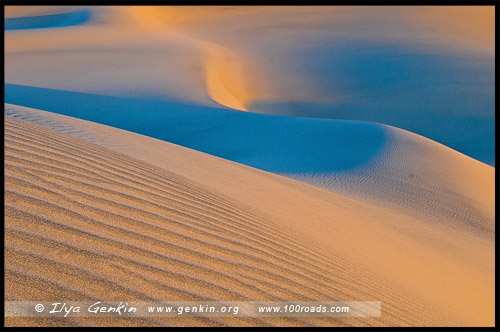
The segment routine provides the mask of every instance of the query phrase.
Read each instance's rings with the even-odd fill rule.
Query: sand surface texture
[[[224,301],[381,301],[382,316],[374,318],[213,318],[191,317],[159,318],[6,318],[6,325],[175,326],[471,326],[494,326],[495,234],[495,88],[494,7],[123,7],[7,6],[5,10],[5,158],[5,301],[99,300],[118,301]]]

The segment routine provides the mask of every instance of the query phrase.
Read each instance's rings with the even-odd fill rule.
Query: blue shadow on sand
[[[408,45],[382,44],[364,40],[358,41],[336,39],[331,42],[295,51],[290,55],[306,77],[311,76],[329,103],[301,103],[281,101],[258,101],[247,107],[253,112],[278,114],[292,116],[303,116],[351,120],[360,120],[381,123],[410,131],[434,140],[478,160],[495,166],[495,61],[494,56],[463,52],[452,53]]]
[[[385,146],[387,138],[386,127],[379,124],[360,121],[353,121],[259,114],[184,104],[169,100],[133,99],[10,84],[5,84],[5,102],[12,104],[43,110],[99,123],[159,139],[267,171],[278,173],[296,173],[309,174],[321,172],[344,172],[365,165],[379,154],[380,150]],[[8,108],[4,113],[9,115]]]
[[[54,28],[71,26],[85,23],[90,20],[92,15],[90,10],[81,10],[65,13],[39,16],[8,18],[4,18],[4,30],[18,30],[37,29]]]

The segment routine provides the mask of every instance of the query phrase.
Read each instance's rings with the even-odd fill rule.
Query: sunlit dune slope
[[[217,194],[209,188],[155,166],[23,121],[7,117],[5,122],[6,156],[6,300],[55,300],[58,296],[70,300],[102,299],[115,300],[183,300],[334,299],[338,296],[356,298],[365,293],[351,281],[332,278],[336,270],[343,270],[338,261],[322,250],[312,247],[288,230],[237,201]],[[255,320],[240,320],[237,324],[356,324],[364,321],[294,320],[283,321],[272,319],[266,322]],[[172,319],[171,324],[204,325],[224,324],[224,320],[193,319]],[[158,324],[163,322],[155,319],[141,323]],[[119,325],[132,323],[124,319]]]
[[[38,15],[70,14],[81,9],[90,15],[89,20],[68,19],[72,25],[66,26],[56,19],[52,28],[41,29],[34,19],[32,29],[28,29],[37,9],[9,8],[5,21],[11,25],[13,19],[24,20],[25,30],[8,30],[5,35],[6,83],[112,96],[147,98],[158,100],[180,101],[205,107],[230,108],[255,112],[310,117],[368,121],[386,124],[425,136],[490,165],[494,164],[494,7],[351,7],[347,6],[305,7],[150,7],[131,7],[39,8]]]
[[[69,97],[63,94],[50,95],[48,90],[45,94],[50,99],[74,101],[68,108],[66,102],[47,104],[49,110],[59,110],[64,114],[80,116],[99,122],[103,121],[116,127],[137,131],[146,135],[183,145],[214,155],[292,178],[334,191],[370,201],[410,215],[414,215],[453,227],[458,224],[491,239],[494,234],[494,197],[494,168],[477,161],[447,147],[418,135],[388,126],[363,122],[267,116],[240,112],[227,112],[217,111],[217,117],[173,106],[162,115],[147,110],[163,107],[141,104],[139,100],[129,100],[126,104],[104,99],[97,103],[100,108],[108,109],[108,105],[120,112],[116,116],[96,110],[94,104],[96,96]],[[67,133],[80,132],[72,126],[74,119],[44,111],[13,105],[5,105],[5,113]],[[121,139],[112,139],[103,133],[86,134],[83,138],[112,145]],[[120,152],[143,151],[143,145],[131,139],[119,145]],[[150,161],[165,158],[151,150],[142,160]],[[133,118],[140,117],[142,121],[134,122],[126,120],[126,116]],[[79,113],[74,113],[72,104],[79,109]],[[30,93],[25,93],[24,100],[30,99]]]
[[[397,128],[384,126],[385,142],[384,146],[373,159],[363,165],[345,172],[281,173],[287,176],[325,188],[373,201],[412,214],[416,214],[426,219],[451,225],[459,223],[470,228],[470,230],[493,238],[495,230],[495,168],[485,164],[429,139]],[[355,147],[340,158],[348,158],[349,153],[355,153]]]
[[[493,239],[458,222],[453,227],[349,197],[154,139],[93,123],[53,114],[44,125],[69,133],[73,137],[21,120],[5,116],[5,127],[6,291],[6,300],[20,300],[51,299],[60,295],[70,299],[173,299],[256,300],[260,299],[365,300],[381,301],[383,314],[381,318],[329,320],[310,318],[305,321],[278,320],[240,321],[172,320],[168,324],[208,325],[212,324],[331,325],[492,325],[494,317],[494,288]],[[158,321],[134,321],[138,324],[150,325],[166,323]],[[118,324],[135,324],[121,320]]]

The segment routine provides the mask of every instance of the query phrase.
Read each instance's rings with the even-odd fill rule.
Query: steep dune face
[[[207,92],[211,99],[222,105],[238,110],[248,111],[247,105],[249,101],[255,98],[249,83],[246,78],[250,68],[250,64],[244,64],[241,58],[230,51],[226,49],[213,45],[205,52],[207,53],[205,65],[205,82]]]
[[[103,149],[23,121],[6,117],[6,203],[7,249],[10,257],[20,257],[6,266],[15,279],[40,280],[40,275],[27,277],[26,266],[32,266],[31,271],[45,271],[46,264],[65,264],[74,269],[71,256],[34,255],[35,249],[26,240],[28,233],[41,241],[58,242],[73,253],[76,249],[111,258],[112,266],[99,265],[99,274],[81,270],[72,285],[61,286],[79,299],[105,294],[114,300],[126,295],[118,291],[93,293],[84,286],[96,277],[109,287],[109,278],[120,286],[123,281],[137,300],[168,296],[178,299],[210,298],[215,299],[349,299],[382,301],[383,314],[381,318],[332,320],[282,321],[278,324],[377,325],[493,325],[494,296],[493,238],[459,223],[450,227],[413,214],[404,213],[369,203],[143,136],[92,123],[53,114],[40,123],[107,148]],[[129,289],[139,282],[130,276],[116,277],[116,266],[133,268],[135,278],[141,278],[140,289]],[[8,299],[23,298],[15,287],[7,286]],[[167,276],[175,289],[157,290]],[[271,320],[257,322],[251,320],[235,324],[276,324]],[[69,282],[60,272],[53,272],[52,278]],[[189,324],[212,324],[193,320]],[[46,275],[41,282],[51,284]],[[467,171],[478,172],[478,167]]]

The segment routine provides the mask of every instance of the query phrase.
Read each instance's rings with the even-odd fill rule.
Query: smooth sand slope
[[[494,165],[494,7],[305,7],[300,9],[292,7],[135,7],[95,7],[39,9],[32,9],[8,7],[6,19],[5,47],[6,83],[119,97],[132,97],[181,102],[204,107],[225,107],[262,113],[378,122],[411,131],[437,141],[483,162]],[[45,109],[37,105],[22,103],[26,106]],[[10,96],[7,102],[17,103]]]
[[[494,227],[494,168],[484,164],[428,139],[396,128],[366,122],[274,116],[219,110],[205,113],[201,110],[178,107],[161,114],[154,110],[156,105],[141,104],[136,100],[122,103],[120,99],[107,99],[97,96],[54,94],[46,90],[45,95],[59,113],[83,117],[98,122],[103,122],[119,128],[132,130],[261,169],[313,184],[317,186],[374,202],[401,211],[451,225],[458,223],[468,225],[477,231],[492,235]],[[49,112],[8,104],[5,107],[5,114],[41,124],[49,128],[78,136],[106,146],[113,146],[120,139],[111,139],[106,131],[82,134],[79,129],[72,128],[74,119]],[[119,152],[141,151],[144,145],[131,140],[120,143]],[[162,160],[163,154],[153,150],[142,159],[151,162],[155,159]],[[31,94],[25,94],[23,99],[30,100]],[[113,114],[103,112],[99,109],[109,109]],[[72,101],[75,109],[70,105],[67,101]],[[139,117],[142,121],[130,121]]]
[[[204,325],[218,324],[243,325],[492,325],[494,318],[493,223],[485,225],[482,229],[460,222],[450,226],[369,203],[158,140],[89,122],[52,114],[46,122],[71,135],[64,134],[9,116],[5,117],[6,300],[15,300],[88,299],[129,300],[136,299],[181,300],[212,299],[217,300],[300,299],[323,300],[376,300],[382,302],[382,318],[364,319],[248,320],[201,319],[86,321],[63,320],[59,324]],[[7,320],[10,324],[44,324],[35,320]],[[462,169],[462,176],[466,177],[480,168]]]
[[[453,326],[494,324],[495,188],[494,149],[494,7],[389,7],[239,7],[137,7],[7,7],[5,22],[5,218],[6,300],[342,300],[381,301],[381,318],[303,319],[182,318],[168,319],[7,319],[7,325],[216,325]]]

